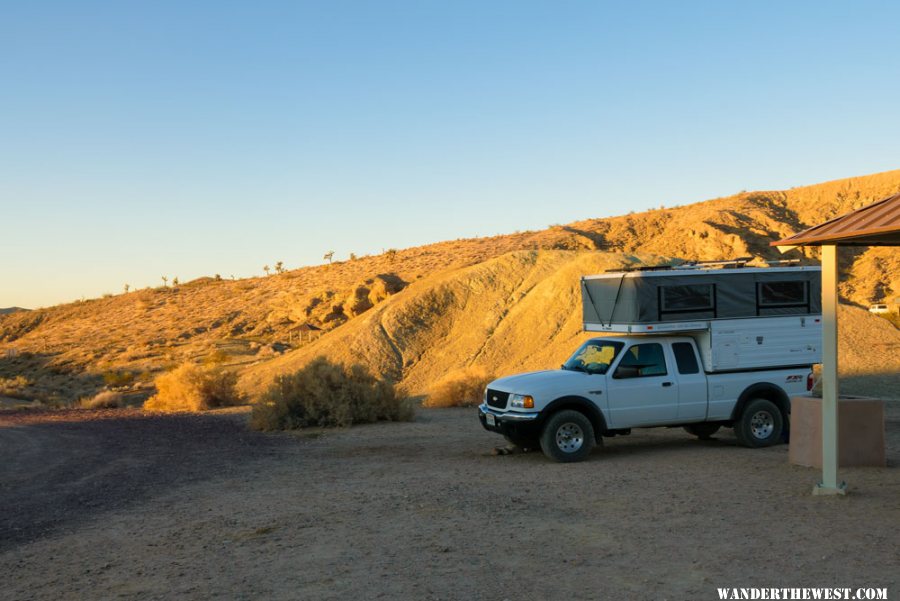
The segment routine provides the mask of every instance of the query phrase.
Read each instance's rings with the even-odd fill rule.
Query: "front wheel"
[[[784,427],[784,420],[781,412],[775,404],[765,399],[752,399],[745,407],[739,419],[734,425],[735,436],[740,444],[747,447],[755,448],[775,445],[781,441]]]
[[[542,450],[547,457],[558,462],[578,462],[587,458],[595,445],[594,429],[589,419],[583,414],[574,410],[563,410],[554,414],[548,419],[543,428],[540,439],[540,443]]]

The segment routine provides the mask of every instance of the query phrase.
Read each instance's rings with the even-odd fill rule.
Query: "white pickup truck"
[[[514,445],[535,448],[539,445],[547,457],[562,462],[582,461],[606,437],[627,434],[635,427],[680,426],[698,438],[708,438],[722,426],[733,427],[738,441],[749,448],[774,445],[785,439],[788,433],[791,395],[807,394],[812,387],[812,365],[805,365],[715,373],[706,372],[694,337],[659,335],[618,336],[612,335],[588,340],[557,370],[526,373],[498,379],[489,384],[479,409],[479,420],[485,429],[504,435]]]

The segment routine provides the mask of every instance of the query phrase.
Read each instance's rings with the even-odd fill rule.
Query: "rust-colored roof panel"
[[[815,246],[829,244],[848,246],[900,246],[900,193],[894,195],[818,225],[771,244],[773,246],[799,246],[806,245]]]

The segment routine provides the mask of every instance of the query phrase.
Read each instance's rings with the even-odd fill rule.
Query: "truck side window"
[[[675,357],[679,374],[694,374],[699,373],[699,367],[695,353],[692,344],[684,342],[673,343],[672,347]]]
[[[618,379],[627,378],[657,376],[667,375],[667,371],[662,347],[660,343],[635,344],[626,351],[616,370],[614,377]]]

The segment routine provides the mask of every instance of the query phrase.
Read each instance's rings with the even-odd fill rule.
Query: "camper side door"
[[[663,343],[646,341],[632,344],[620,353],[617,364],[607,373],[608,401],[610,428],[626,428],[644,425],[657,425],[677,421],[678,395],[674,370]]]

